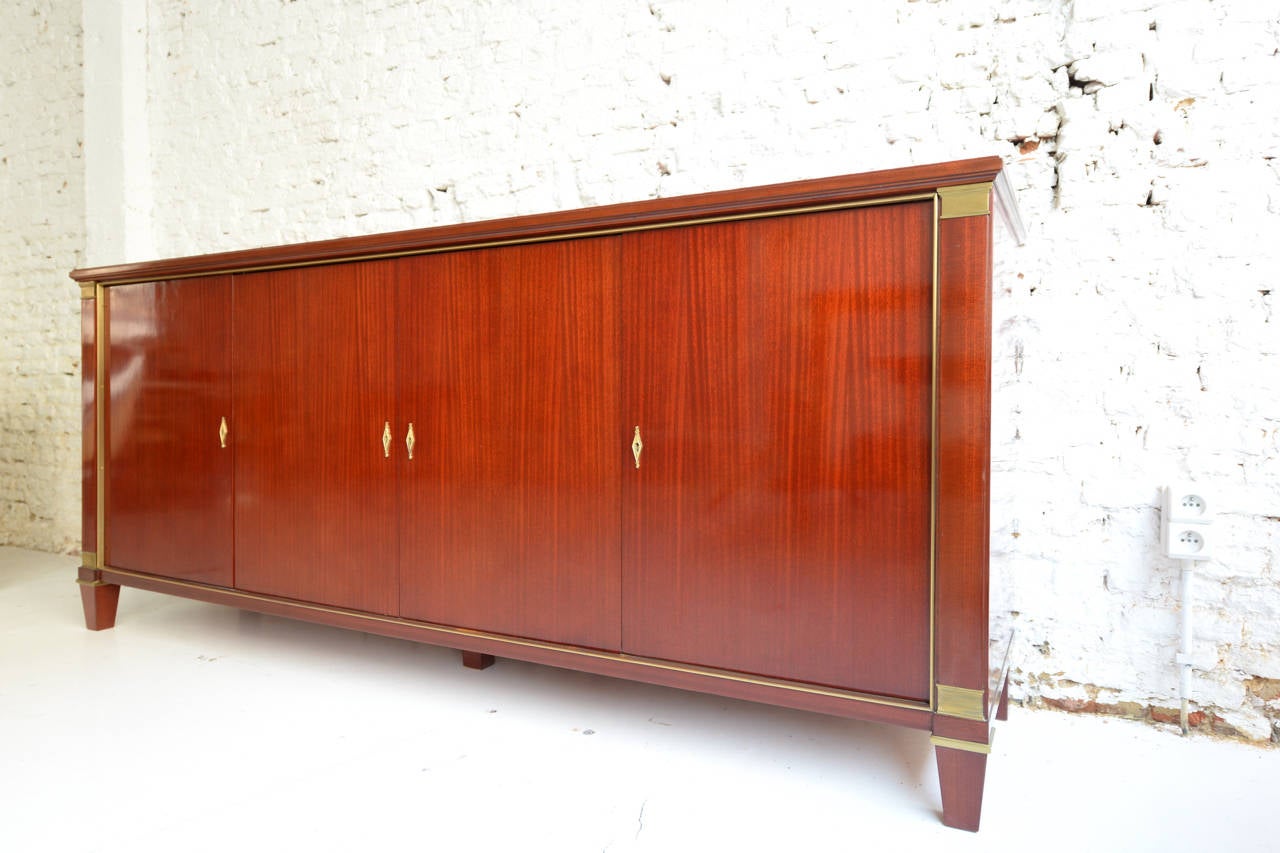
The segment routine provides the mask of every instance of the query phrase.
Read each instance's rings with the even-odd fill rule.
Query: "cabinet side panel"
[[[110,339],[107,343],[109,442],[106,534],[113,566],[229,587],[232,582],[232,496],[233,448],[219,437],[221,422],[232,418],[229,362],[231,289],[228,276],[115,286],[108,291]]]
[[[939,227],[938,462],[936,588],[936,683],[985,692],[988,680],[988,628],[990,417],[991,377],[991,216],[987,215],[941,220]]]
[[[928,699],[929,624],[930,415],[932,323],[932,204],[917,202],[694,227],[628,236],[623,325],[627,425],[640,425],[643,441],[642,464],[625,475],[624,652],[920,700]]]
[[[82,352],[81,359],[82,383],[82,552],[96,554],[97,549],[96,406],[96,375],[97,371],[96,336],[96,299],[81,299],[81,314]]]

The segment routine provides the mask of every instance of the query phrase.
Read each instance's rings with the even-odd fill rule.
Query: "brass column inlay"
[[[106,458],[107,454],[106,431],[106,380],[107,372],[106,287],[95,282],[95,396],[94,400],[95,416],[96,507],[96,568],[101,569],[106,566]]]

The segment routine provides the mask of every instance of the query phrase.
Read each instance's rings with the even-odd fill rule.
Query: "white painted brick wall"
[[[1158,556],[1157,486],[1173,476],[1198,479],[1224,510],[1214,531],[1223,545],[1199,582],[1199,648],[1207,662],[1192,685],[1207,727],[1265,740],[1280,712],[1280,597],[1275,553],[1280,529],[1280,375],[1272,279],[1280,264],[1280,12],[1257,0],[1117,0],[864,3],[798,2],[495,2],[150,0],[147,89],[156,252],[177,255],[423,226],[997,153],[1005,157],[1031,235],[1025,248],[1001,248],[1006,276],[995,299],[993,572],[1020,627],[1015,692],[1027,702],[1161,719],[1176,707],[1177,565]]]
[[[9,2],[0,5],[0,292],[3,296],[0,312],[0,543],[68,553],[80,550],[79,294],[65,274],[81,261],[84,229],[83,172],[81,165],[81,88],[79,4],[62,2]]]

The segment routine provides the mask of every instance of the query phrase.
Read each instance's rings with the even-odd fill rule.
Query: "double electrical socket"
[[[1206,560],[1211,558],[1213,539],[1210,532],[1212,517],[1210,504],[1201,491],[1193,483],[1170,484],[1162,488],[1161,526],[1162,530],[1161,541],[1164,554],[1171,559]]]

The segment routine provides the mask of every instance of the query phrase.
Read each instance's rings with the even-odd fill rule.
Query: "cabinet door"
[[[400,551],[403,615],[437,623],[605,649],[619,648],[620,480],[628,440],[619,421],[616,240],[593,239],[423,256],[400,261],[401,440],[410,421],[418,443],[404,469]]]
[[[108,391],[107,402],[106,560],[110,566],[227,586],[232,585],[232,499],[233,447],[223,447],[219,431],[223,418],[233,422],[230,379],[231,280],[221,277],[117,286],[106,289]]]
[[[915,203],[696,226],[626,235],[623,325],[625,412],[642,431],[641,467],[624,478],[625,499],[623,648],[624,652],[920,700],[929,696],[932,277],[932,205]]]
[[[389,262],[368,262],[240,275],[235,282],[235,380],[237,388],[235,542],[237,588],[381,614],[394,614],[397,609],[395,453],[383,453],[384,424],[395,424],[392,295],[394,283]]]

